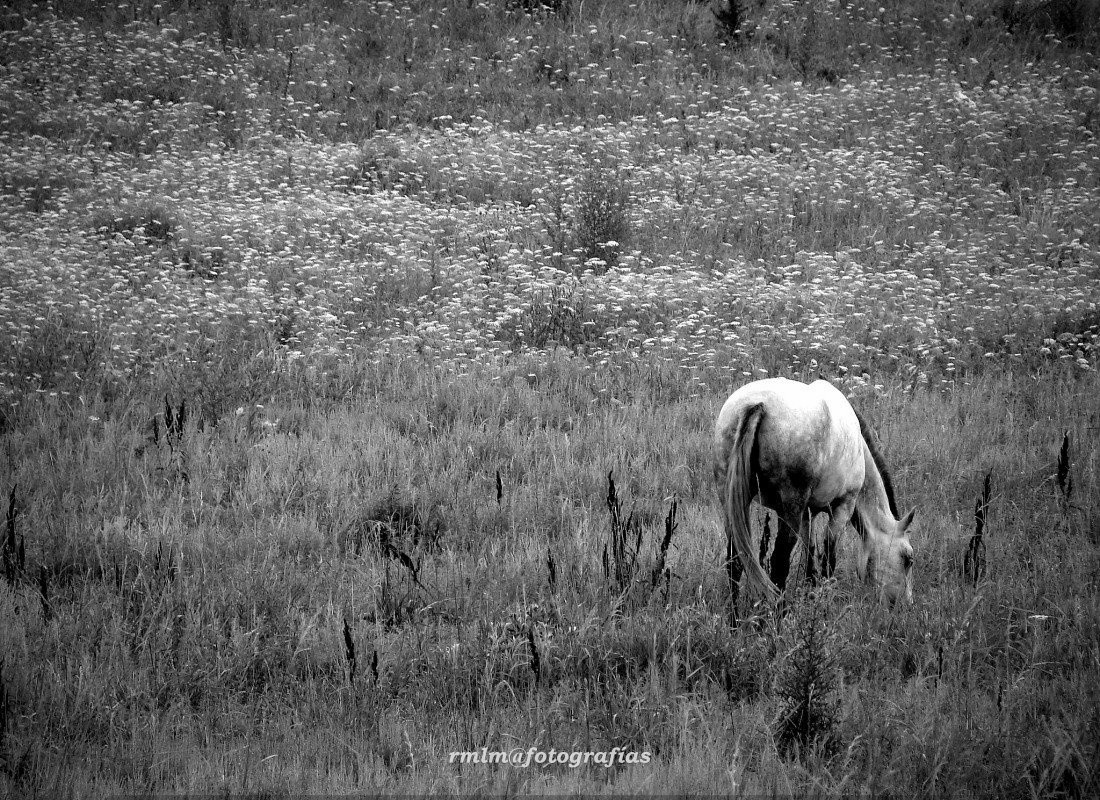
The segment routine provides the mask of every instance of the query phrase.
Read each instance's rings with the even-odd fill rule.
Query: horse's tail
[[[720,477],[724,471],[724,484],[720,486],[728,548],[727,557],[732,559],[736,555],[740,559],[747,582],[763,595],[773,599],[778,596],[778,592],[760,565],[752,546],[749,518],[749,507],[754,494],[752,457],[758,426],[764,415],[763,403],[745,408],[732,422],[728,429],[719,456]]]

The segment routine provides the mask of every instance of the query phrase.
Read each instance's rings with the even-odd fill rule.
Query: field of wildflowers
[[[8,795],[84,796],[109,792],[704,792],[1083,797],[1097,791],[1100,730],[1100,448],[1100,70],[1095,2],[739,3],[739,28],[728,28],[730,3],[471,0],[419,3],[90,3],[74,0],[0,10],[0,488],[8,500],[0,591],[0,785]],[[707,453],[713,414],[736,385],[763,375],[833,378],[876,423],[906,503],[919,507],[917,607],[899,618],[867,602],[850,578],[793,596],[789,624],[729,627]],[[508,743],[583,750],[623,747],[655,754],[643,767],[520,770],[447,764],[446,753]],[[992,469],[982,569],[960,574],[982,476]]]

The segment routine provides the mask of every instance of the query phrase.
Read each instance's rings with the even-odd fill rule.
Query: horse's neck
[[[865,476],[863,486],[857,498],[857,508],[860,514],[869,525],[871,531],[877,533],[886,533],[892,530],[895,521],[890,509],[889,499],[884,481],[867,444],[863,442],[863,450],[865,465]]]

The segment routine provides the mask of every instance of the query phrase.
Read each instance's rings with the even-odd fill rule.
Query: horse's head
[[[862,579],[874,585],[892,607],[900,600],[912,605],[912,573],[914,562],[914,552],[909,540],[908,532],[915,514],[915,510],[909,512],[903,519],[894,523],[894,529],[868,536],[863,552],[857,562],[857,571]]]

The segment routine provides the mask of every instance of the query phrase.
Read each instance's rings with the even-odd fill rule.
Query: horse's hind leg
[[[801,527],[805,518],[805,512],[795,517],[785,514],[777,514],[779,521],[776,537],[770,562],[770,577],[780,592],[784,591],[790,570],[792,552],[795,545],[802,536]]]

